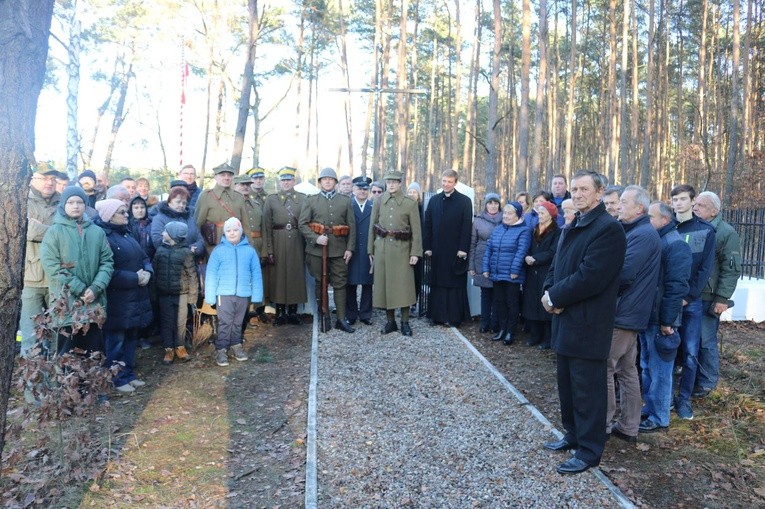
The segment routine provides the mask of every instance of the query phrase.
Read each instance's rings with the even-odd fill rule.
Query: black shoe
[[[491,339],[493,340],[491,341],[499,341],[503,339],[505,335],[506,334],[504,330],[500,330],[499,332],[494,335]]]
[[[640,422],[639,429],[639,433],[651,433],[665,431],[669,428],[666,426],[661,426],[653,421],[649,418],[645,418]]]
[[[286,315],[282,314],[281,315],[277,315],[273,323],[274,323],[275,326],[281,326],[286,324],[287,323],[287,319]]]
[[[412,336],[412,330],[408,322],[401,321],[401,332],[403,336]]]
[[[269,323],[269,319],[268,315],[264,312],[262,312],[257,315],[258,319],[261,323],[265,324]]]
[[[704,398],[708,396],[711,391],[711,390],[700,388],[695,388],[692,393],[691,396],[694,398]]]
[[[556,451],[564,451],[576,449],[578,445],[568,442],[565,438],[558,440],[544,443],[543,446],[546,449]]]
[[[514,336],[512,332],[507,332],[504,337],[503,340],[503,344],[507,346],[511,345],[514,341]]]
[[[366,325],[373,325],[373,321],[370,319],[360,319],[360,322]]]
[[[393,321],[388,321],[382,330],[382,334],[384,335],[398,330],[397,322]]]
[[[617,428],[613,427],[611,431],[610,436],[618,438],[628,443],[637,443],[637,436],[628,435]]]
[[[354,333],[355,329],[354,328],[350,326],[346,319],[338,319],[335,323],[335,328],[339,329],[347,333]]]
[[[353,325],[356,323],[356,319],[347,319],[345,320],[349,323],[348,324],[352,326]]]
[[[535,338],[533,339],[529,339],[526,343],[527,346],[532,347],[540,345],[544,342],[543,341],[542,339]]]
[[[585,462],[573,456],[572,458],[560,464],[555,470],[560,474],[576,474],[581,473],[589,469],[592,466]]]
[[[292,313],[287,316],[286,322],[290,324],[297,325],[302,325],[302,320],[299,315],[295,313]]]

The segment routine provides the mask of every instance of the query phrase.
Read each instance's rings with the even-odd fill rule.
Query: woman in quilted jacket
[[[528,252],[531,242],[531,229],[524,223],[521,203],[513,201],[504,206],[501,224],[496,227],[488,241],[483,259],[482,274],[493,282],[494,304],[498,317],[500,330],[492,339],[496,341],[502,340],[505,345],[510,345],[514,340],[515,330],[520,311],[520,288],[525,280],[525,264],[524,259]]]

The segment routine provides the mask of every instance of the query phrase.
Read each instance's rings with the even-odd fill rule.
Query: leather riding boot
[[[402,321],[401,324],[401,332],[403,336],[412,336],[412,330],[408,321]]]
[[[287,308],[287,322],[294,325],[301,325],[302,321],[300,317],[297,313],[297,304],[290,304]]]
[[[276,316],[274,321],[274,325],[279,326],[286,324],[286,320],[285,305],[283,304],[276,304]]]

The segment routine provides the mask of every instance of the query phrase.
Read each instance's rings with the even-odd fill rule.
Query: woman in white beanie
[[[229,348],[237,361],[246,361],[248,358],[242,347],[242,323],[250,302],[254,303],[261,302],[263,298],[262,278],[259,255],[243,235],[243,228],[239,219],[231,217],[223,225],[224,235],[219,243],[212,251],[206,268],[205,291],[204,301],[210,305],[217,305],[218,333],[215,341],[216,353],[216,363],[220,366],[227,366]]]

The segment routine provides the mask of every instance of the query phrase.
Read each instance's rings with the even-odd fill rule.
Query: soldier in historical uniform
[[[261,217],[264,217],[263,213],[266,199],[268,195],[265,189],[265,170],[260,167],[250,168],[246,173],[251,180],[249,199],[245,201],[251,206],[259,208]],[[259,320],[263,323],[267,323],[268,318],[265,312],[265,303],[268,301],[269,275],[268,249],[265,245],[265,226],[261,230],[262,236],[259,240],[251,236],[251,243],[257,250],[261,259],[261,264],[264,293],[264,298],[263,305],[259,306],[256,310]]]
[[[306,241],[306,260],[309,272],[316,279],[317,297],[317,309],[321,309],[321,302],[323,262],[323,246],[327,246],[327,282],[332,285],[337,316],[335,327],[347,333],[355,332],[346,319],[346,287],[348,271],[347,265],[352,258],[356,239],[354,214],[350,198],[336,191],[337,179],[336,172],[331,168],[324,168],[320,173],[318,181],[321,193],[307,197],[299,218],[299,228]],[[324,330],[328,330],[330,323],[325,323]],[[322,318],[329,322],[329,315]]]
[[[194,214],[195,221],[204,239],[208,255],[219,242],[223,233],[224,222],[231,217],[235,217],[243,223],[244,235],[249,237],[250,231],[249,226],[245,220],[246,214],[243,196],[232,189],[234,170],[229,164],[225,163],[213,168],[216,184],[213,189],[206,190],[201,193],[197,202]]]
[[[244,175],[239,175],[234,178],[234,189],[243,196],[245,202],[244,206],[245,210],[245,217],[242,223],[248,225],[250,232],[248,238],[249,243],[257,252],[262,264],[267,258],[263,245],[263,233],[264,229],[263,222],[263,212],[262,207],[253,200],[253,195],[251,189],[251,177],[246,174]],[[261,322],[267,323],[267,318],[264,312],[263,300],[258,306],[251,304],[245,316],[242,329],[244,331],[252,313],[257,314]]]
[[[368,198],[371,178],[359,176],[353,179],[353,198],[351,199],[356,227],[356,255],[352,257],[348,267],[348,271],[346,316],[348,321],[352,326],[358,318],[364,324],[371,325],[373,312],[372,299],[372,292],[373,276],[371,272],[371,264],[369,258],[366,254],[368,250],[369,233],[373,204]],[[361,289],[361,299],[359,304],[357,292],[360,285]]]
[[[387,322],[381,333],[386,334],[398,330],[395,318],[395,308],[401,308],[401,333],[406,336],[411,336],[412,332],[409,322],[410,306],[416,302],[413,268],[422,254],[422,243],[420,217],[417,203],[405,195],[401,188],[402,172],[390,171],[385,176],[387,190],[379,197],[375,199],[368,237],[375,239],[368,244],[368,252],[373,268],[374,279],[373,294],[373,306],[386,310]]]
[[[298,221],[306,196],[294,190],[296,169],[284,166],[279,172],[280,191],[267,197],[264,208],[266,239],[265,244],[268,258],[270,277],[268,294],[276,309],[275,325],[282,325],[286,323],[298,324],[302,323],[297,313],[297,304],[306,302],[307,297],[304,274],[304,240],[298,229]]]

